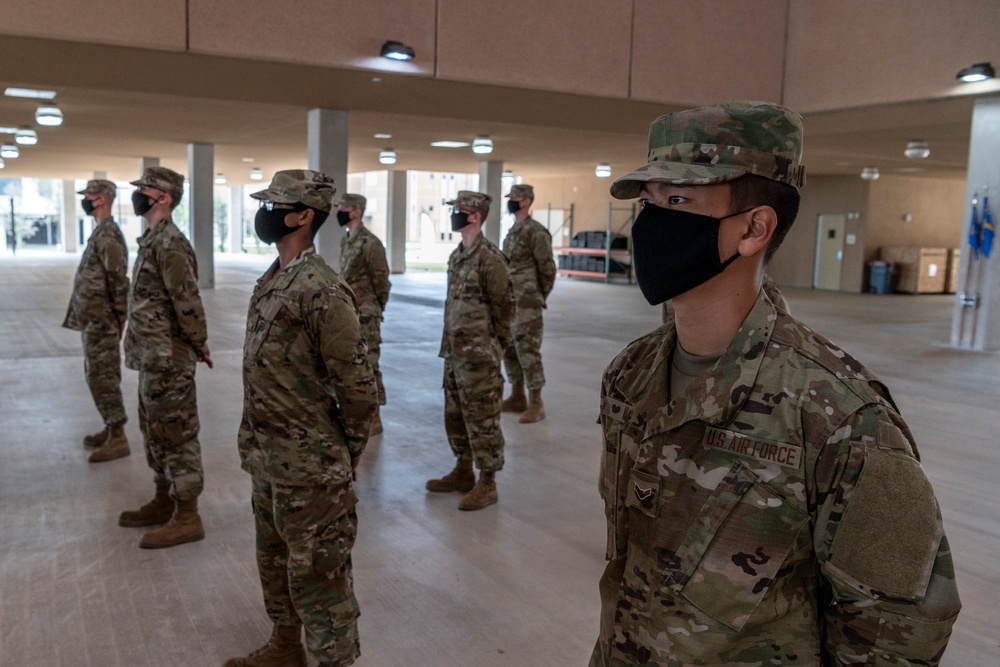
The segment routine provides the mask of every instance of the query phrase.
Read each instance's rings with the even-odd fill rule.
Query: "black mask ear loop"
[[[722,270],[726,268],[735,261],[742,255],[737,251],[733,256],[721,263]],[[723,220],[741,215],[752,210],[757,207],[755,206],[748,209],[732,214],[719,218],[720,222]]]

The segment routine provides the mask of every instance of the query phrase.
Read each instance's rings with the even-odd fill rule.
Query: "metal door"
[[[817,289],[840,290],[841,282],[846,215],[842,214],[822,214],[818,216],[816,251],[813,283],[813,287]]]

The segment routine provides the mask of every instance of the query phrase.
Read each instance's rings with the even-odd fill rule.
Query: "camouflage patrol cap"
[[[114,199],[116,195],[116,186],[112,181],[101,179],[88,180],[86,187],[82,190],[77,192],[77,194],[85,195],[100,194],[105,194]]]
[[[805,183],[805,168],[801,163],[803,127],[800,115],[786,108],[771,103],[738,101],[697,108],[661,116],[650,125],[647,164],[618,179],[611,185],[610,192],[613,197],[623,199],[638,198],[643,183],[653,179],[679,185],[703,185],[729,181],[749,173],[799,188]]]
[[[364,196],[357,194],[345,193],[342,197],[339,203],[339,207],[350,208],[365,209],[366,207],[367,200]]]
[[[526,197],[533,200],[534,198],[533,186],[526,184],[518,184],[512,186],[510,192],[506,197]]]
[[[156,167],[148,167],[143,175],[139,180],[129,182],[136,187],[146,186],[158,189],[179,196],[183,195],[183,189],[184,177],[180,174],[168,168],[158,166]]]
[[[309,170],[284,170],[275,173],[268,188],[249,195],[253,198],[285,204],[302,204],[311,208],[329,213],[332,209],[333,198],[337,190],[334,179],[320,172]]]
[[[487,194],[477,192],[461,190],[457,194],[456,198],[446,202],[450,206],[463,206],[474,209],[480,212],[484,218],[488,215],[492,197]]]

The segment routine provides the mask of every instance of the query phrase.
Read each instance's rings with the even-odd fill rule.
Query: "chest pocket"
[[[706,503],[695,522],[686,534],[677,555],[682,563],[697,563],[688,577],[678,577],[668,582],[672,588],[697,607],[717,620],[736,630],[742,629],[772,587],[779,572],[800,539],[809,522],[808,516],[758,480],[757,476],[743,463],[737,461]]]
[[[283,299],[276,297],[270,299],[258,313],[252,324],[248,329],[244,346],[244,355],[253,356],[257,354],[268,337],[275,339],[280,332],[281,322],[288,319],[289,314]]]

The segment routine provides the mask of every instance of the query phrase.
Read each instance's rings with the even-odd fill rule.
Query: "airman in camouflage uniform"
[[[386,403],[385,392],[379,365],[381,338],[380,328],[391,285],[388,279],[389,271],[384,247],[381,241],[363,225],[363,216],[366,206],[366,198],[357,194],[345,194],[341,199],[337,216],[339,224],[348,231],[341,239],[341,276],[353,290],[357,299],[361,326],[368,348],[368,360],[373,370],[378,391],[379,406]],[[372,425],[371,435],[381,434],[383,429],[378,409]]]
[[[262,202],[255,224],[260,239],[278,244],[279,257],[257,283],[249,305],[243,362],[244,410],[238,438],[241,466],[251,475],[258,564],[266,611],[275,625],[269,643],[247,656],[226,661],[226,667],[307,664],[300,637],[304,625],[309,652],[323,665],[351,665],[360,653],[357,626],[359,607],[353,591],[351,552],[357,532],[356,496],[352,484],[354,470],[367,442],[372,418],[377,406],[377,392],[358,318],[358,306],[352,290],[317,254],[312,240],[330,212],[336,188],[333,179],[313,170],[277,171],[268,189],[250,195]]]
[[[765,273],[763,277],[763,281],[761,289],[778,309],[790,314],[790,307],[779,286],[772,278]],[[664,324],[672,320],[673,316],[673,309],[669,300],[662,303],[661,317]]]
[[[126,417],[121,389],[120,337],[126,321],[129,283],[127,275],[128,252],[122,233],[110,214],[116,191],[115,183],[102,179],[88,181],[86,188],[78,193],[84,195],[83,204],[85,212],[97,222],[83,254],[74,279],[73,291],[63,327],[82,332],[86,380],[96,406],[105,424],[103,431],[84,437],[84,446],[96,449],[90,454],[89,462],[102,462],[130,455],[130,450],[124,427]]]
[[[508,260],[517,303],[513,332],[513,344],[505,350],[504,365],[512,390],[511,396],[502,403],[503,411],[523,412],[518,420],[522,423],[537,422],[545,417],[541,391],[545,381],[540,350],[543,336],[542,310],[547,306],[546,300],[554,285],[556,273],[551,236],[548,230],[530,216],[530,207],[534,199],[533,186],[521,184],[512,187],[509,194],[508,211],[515,216],[515,223],[504,239],[503,251]],[[525,384],[530,392],[529,401],[525,399]]]
[[[600,418],[604,439],[600,484],[608,522],[607,568],[601,582],[601,635],[592,656],[591,666],[775,665],[819,667],[862,664],[938,665],[960,606],[951,556],[938,507],[909,432],[884,385],[852,357],[775,306],[761,290],[761,269],[794,219],[804,174],[801,164],[801,119],[792,111],[766,103],[730,103],[663,116],[651,126],[649,164],[613,183],[615,198],[642,197],[646,205],[633,226],[636,274],[644,294],[655,305],[664,293],[674,302],[675,320],[629,345],[608,367],[603,377]],[[682,261],[682,275],[715,264],[715,270],[693,287],[676,286],[655,267],[675,259],[663,229],[651,232],[650,225],[703,230],[716,258]],[[707,326],[699,326],[707,308],[715,311]]]
[[[144,548],[163,548],[205,538],[197,503],[204,480],[201,453],[195,382],[195,363],[202,361],[212,368],[205,315],[198,287],[196,256],[190,244],[169,217],[183,195],[183,176],[165,167],[149,167],[141,179],[132,182],[137,188],[132,197],[134,211],[145,219],[147,228],[138,240],[139,249],[133,269],[128,322],[124,343],[127,368],[139,371],[139,416],[148,465],[154,472],[156,496],[138,510],[122,512],[118,524],[131,527],[164,525],[145,534],[139,545]]]
[[[479,192],[459,191],[457,197],[447,203],[452,206],[452,230],[462,232],[462,241],[449,257],[448,281],[442,340],[439,355],[444,358],[445,423],[449,443],[457,460],[455,468],[442,478],[429,480],[425,488],[433,492],[465,491],[458,507],[464,510],[478,510],[498,501],[494,474],[504,466],[504,442],[500,421],[503,379],[499,369],[503,354],[512,341],[511,329],[515,308],[513,289],[506,259],[499,249],[482,235],[481,229],[489,210],[491,196]],[[473,460],[481,473],[478,482],[473,471]]]

